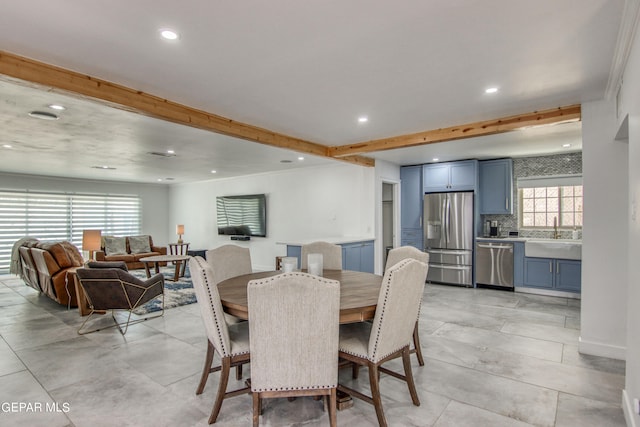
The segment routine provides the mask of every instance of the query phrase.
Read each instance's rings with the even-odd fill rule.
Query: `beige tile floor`
[[[624,386],[624,362],[580,355],[577,350],[580,320],[579,301],[485,289],[473,289],[427,284],[424,296],[420,324],[426,366],[420,367],[412,356],[412,364],[422,406],[412,406],[405,384],[389,376],[382,376],[383,404],[391,426],[574,426],[625,426],[621,407],[621,391]],[[0,276],[0,426],[205,426],[217,387],[217,374],[211,375],[204,393],[196,397],[195,392],[204,358],[206,342],[197,304],[167,310],[165,316],[132,326],[124,338],[115,328],[83,336],[75,334],[81,320],[76,310],[69,311],[25,286],[13,276]],[[329,425],[320,403],[311,399],[267,400],[260,425],[269,426]],[[251,426],[251,397],[246,395],[224,401],[217,426]],[[374,408],[356,399],[353,408],[338,412],[338,424],[346,426],[377,426]],[[366,372],[356,386],[368,391]],[[349,371],[341,373],[341,382],[352,383]]]

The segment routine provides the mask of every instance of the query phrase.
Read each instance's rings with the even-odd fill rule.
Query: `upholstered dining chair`
[[[311,253],[319,253],[323,255],[323,268],[333,270],[342,270],[342,247],[338,245],[326,242],[320,241],[302,245],[301,250],[301,269],[308,269],[308,255]]]
[[[423,262],[406,258],[387,270],[383,278],[373,322],[365,322],[341,325],[340,330],[339,355],[341,359],[352,363],[356,366],[364,366],[368,367],[371,397],[356,390],[339,384],[338,389],[374,405],[380,427],[387,426],[382,405],[379,380],[379,373],[383,372],[400,379],[406,382],[414,405],[419,406],[420,402],[416,391],[411,368],[409,346],[425,283],[428,267]],[[384,368],[381,364],[402,356],[404,375]]]
[[[217,248],[206,251],[206,261],[212,269],[213,275],[213,284],[217,284],[229,278],[252,273],[252,267],[250,250],[236,245],[222,245]],[[212,343],[208,341],[207,348],[207,353],[200,383],[196,392],[200,395],[203,391],[210,372],[216,371],[220,368],[212,366],[214,351]],[[222,313],[228,325],[244,321],[227,313]],[[236,365],[236,377],[239,381],[242,377],[242,364]]]
[[[93,314],[110,310],[116,327],[124,335],[130,325],[146,320],[153,317],[158,317],[164,315],[164,278],[163,274],[157,274],[145,280],[139,279],[128,272],[125,263],[103,263],[91,262],[84,268],[77,268],[76,274],[87,300],[90,310],[89,314],[78,330],[78,334],[82,335],[100,330],[105,328],[98,328],[88,331],[83,329]],[[131,321],[132,311],[159,296],[162,296],[162,308],[157,315]],[[126,323],[119,323],[114,314],[114,310],[128,310],[128,317]]]
[[[411,246],[404,246],[396,248],[389,251],[386,263],[385,271],[402,260],[407,259],[415,259],[428,265],[429,259],[429,254]],[[411,353],[415,353],[420,366],[424,366],[424,362],[419,335],[419,326],[420,308],[418,314],[413,333],[413,340],[414,348],[410,350]]]
[[[300,272],[293,272],[251,281],[247,285],[251,356],[251,378],[250,383],[253,396],[253,427],[258,426],[262,407],[261,403],[263,398],[303,396],[324,396],[326,401],[328,396],[328,411],[331,426],[336,426],[336,391],[338,376],[338,335],[340,300],[340,282]]]
[[[225,319],[213,269],[202,257],[196,256],[189,259],[189,268],[208,339],[207,359],[205,363],[205,370],[196,394],[201,394],[210,372],[221,371],[217,395],[208,421],[210,425],[216,422],[223,400],[230,397],[249,393],[251,389],[247,387],[227,392],[227,386],[231,367],[238,366],[249,363],[250,359],[248,322],[242,322],[228,325]],[[221,358],[221,366],[217,368],[211,368],[215,351]]]

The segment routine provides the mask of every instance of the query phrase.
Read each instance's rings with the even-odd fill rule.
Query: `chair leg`
[[[196,395],[201,395],[206,385],[207,380],[210,372],[214,357],[215,351],[213,346],[211,342],[207,339],[208,343],[206,357],[204,366],[200,382],[196,391]]]
[[[354,379],[358,379],[359,375],[359,370],[360,366],[358,364],[354,363],[353,362],[352,369],[352,378]]]
[[[373,402],[380,427],[387,427],[387,425],[382,406],[379,383],[379,376],[378,367],[376,364],[369,362],[368,367],[369,374],[370,386],[372,397]]]
[[[226,390],[229,377],[231,365],[231,361],[229,357],[223,357],[221,363],[221,372],[219,386],[216,398],[211,414],[207,423],[211,424],[215,423],[221,407],[223,401],[225,397]]]
[[[261,401],[260,396],[258,392],[253,392],[253,427],[258,427],[259,425],[259,418],[261,410]]]
[[[240,381],[242,379],[243,365],[241,364],[236,366],[236,380]]]
[[[337,388],[332,388],[329,400],[328,409],[329,418],[331,427],[337,427]]]
[[[406,380],[413,403],[416,406],[420,406],[420,403],[413,378],[410,360],[410,355],[409,348],[407,345],[402,352],[402,357],[404,368],[405,376]]]
[[[419,336],[419,325],[418,321],[416,321],[413,333],[413,338],[414,346],[418,362],[420,366],[424,366],[424,361],[421,349],[421,346]]]

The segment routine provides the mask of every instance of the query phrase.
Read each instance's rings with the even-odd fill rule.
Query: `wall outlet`
[[[640,401],[638,398],[634,398],[633,401],[634,408],[634,412],[636,415],[640,415]]]

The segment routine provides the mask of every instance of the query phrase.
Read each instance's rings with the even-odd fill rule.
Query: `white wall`
[[[173,228],[179,223],[185,225],[184,241],[190,243],[190,249],[209,249],[231,243],[251,248],[253,268],[257,270],[274,269],[275,255],[286,255],[286,247],[275,242],[305,239],[350,236],[365,236],[374,237],[375,201],[374,177],[375,169],[337,162],[328,166],[298,169],[283,172],[214,180],[190,184],[174,184],[170,190],[170,223]],[[219,196],[266,193],[267,197],[267,238],[254,237],[248,242],[229,241],[229,236],[217,236],[215,197]]]
[[[629,167],[628,192],[630,203],[626,212],[625,221],[627,225],[628,243],[628,285],[626,298],[627,312],[627,356],[625,389],[623,395],[623,407],[628,426],[640,426],[640,416],[633,411],[633,399],[640,398],[640,336],[637,329],[640,325],[640,312],[638,305],[640,298],[640,215],[639,211],[640,201],[640,32],[636,31],[631,51],[624,74],[624,81],[621,91],[620,121],[628,114],[628,163]]]
[[[627,144],[614,140],[617,130],[614,101],[599,101],[582,104],[584,215],[582,265],[582,288],[580,352],[588,354],[624,359],[626,344],[627,252],[627,184],[628,178],[627,155]]]
[[[87,194],[104,194],[137,195],[141,198],[143,207],[142,218],[142,232],[153,237],[154,244],[162,246],[169,242],[167,225],[169,220],[168,206],[169,200],[169,189],[167,185],[147,184],[136,184],[111,181],[95,181],[25,175],[0,173],[0,189],[9,190],[25,190],[55,192],[73,192]]]

